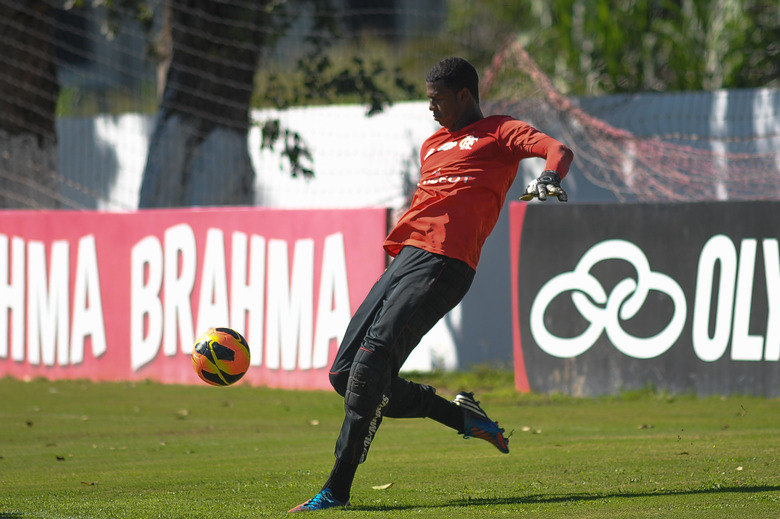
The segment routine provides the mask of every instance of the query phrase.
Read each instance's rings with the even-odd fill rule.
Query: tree
[[[328,60],[325,50],[338,35],[339,21],[329,0],[261,0],[256,2],[213,0],[166,0],[163,4],[171,43],[164,89],[146,163],[139,206],[148,207],[202,205],[245,205],[254,202],[254,174],[247,148],[247,134],[252,123],[249,118],[256,68],[281,36],[304,12],[311,21],[303,55],[293,67],[303,73],[304,81],[275,99],[279,108],[302,97],[327,99],[334,93],[354,92],[376,112],[389,102],[389,96],[374,79],[375,75],[391,75],[381,64],[355,60],[351,68],[338,69]],[[154,17],[143,0],[31,0],[0,0],[4,12],[0,20],[0,57],[4,66],[0,67],[0,207],[56,207],[67,202],[57,191],[55,115],[59,90],[56,74],[55,13],[58,8],[103,8],[108,36],[120,30],[122,18],[130,12],[151,32]],[[308,151],[300,136],[273,121],[266,121],[263,130],[265,145],[283,141],[283,153],[290,158],[294,174],[313,174],[303,161]],[[396,86],[411,91],[411,87],[396,77]],[[272,89],[260,95],[276,96]]]
[[[155,130],[152,136],[143,178],[139,207],[150,207],[200,205],[247,205],[252,203],[254,174],[247,148],[250,104],[254,74],[261,50],[271,42],[274,5],[269,1],[243,4],[221,2],[214,0],[170,0],[167,6],[172,45],[170,63]]]
[[[53,14],[53,6],[44,0],[31,0],[26,2],[2,0],[0,4],[3,13],[0,17],[0,208],[55,208],[61,205],[57,189],[55,112],[59,91],[56,73]]]
[[[450,22],[454,34],[467,30],[476,32],[475,52],[486,62],[510,35],[520,34],[528,51],[564,94],[589,95],[608,93],[645,91],[702,90],[777,85],[780,69],[777,43],[780,39],[776,2],[765,0],[682,0],[675,2],[660,0],[522,0],[515,2],[484,0],[480,2],[451,3]]]
[[[172,46],[170,64],[156,127],[152,136],[141,192],[139,207],[210,205],[251,205],[254,201],[254,172],[247,149],[247,140],[254,74],[263,51],[273,46],[300,11],[311,15],[312,25],[305,43],[309,50],[296,62],[295,67],[303,73],[304,82],[277,98],[276,106],[281,108],[303,97],[327,99],[331,93],[355,92],[370,105],[369,113],[380,111],[390,100],[387,94],[372,78],[387,72],[379,63],[369,70],[361,60],[354,60],[352,69],[335,70],[325,53],[329,43],[339,33],[333,9],[327,0],[300,0],[293,4],[268,0],[253,3],[210,0],[169,0],[168,5]],[[298,134],[281,127],[278,120],[269,120],[263,124],[263,144],[270,146],[279,140],[283,141],[283,153],[290,159],[293,175],[314,173],[302,162],[308,155],[307,147]],[[273,96],[277,94],[272,86],[264,95]],[[401,87],[412,88],[400,82]]]

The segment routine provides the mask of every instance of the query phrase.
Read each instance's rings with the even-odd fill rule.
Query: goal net
[[[647,124],[663,131],[652,134],[641,134],[620,128],[583,110],[578,102],[563,95],[516,39],[511,39],[495,56],[483,79],[483,90],[493,101],[492,109],[513,115],[543,128],[555,127],[562,133],[559,138],[575,150],[577,169],[594,183],[612,191],[619,200],[654,201],[737,200],[780,199],[780,137],[777,114],[772,110],[777,104],[777,93],[767,89],[754,98],[751,114],[745,114],[737,128],[727,131],[723,119],[729,109],[727,91],[712,93],[713,108],[703,131],[693,133],[667,132],[670,127],[686,125],[654,121]],[[689,114],[682,110],[677,116],[683,123]]]

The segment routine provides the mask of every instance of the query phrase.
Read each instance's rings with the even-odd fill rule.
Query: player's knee
[[[349,372],[345,372],[335,373],[331,372],[329,375],[329,379],[332,386],[337,393],[343,397],[345,396],[346,391],[349,378]]]
[[[359,412],[367,412],[376,408],[383,395],[389,393],[390,375],[388,367],[381,356],[368,352],[356,359],[352,366],[346,387],[345,398],[345,405]]]

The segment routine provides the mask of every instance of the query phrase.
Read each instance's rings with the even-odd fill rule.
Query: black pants
[[[330,372],[331,385],[345,398],[345,417],[335,451],[336,458],[354,465],[364,461],[375,433],[384,416],[395,418],[426,417],[435,393],[434,388],[404,380],[398,376],[400,368],[419,341],[442,317],[459,303],[470,287],[475,271],[462,261],[407,246],[402,250],[373,287],[351,320]]]

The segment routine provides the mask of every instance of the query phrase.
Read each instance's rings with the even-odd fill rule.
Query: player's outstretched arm
[[[546,170],[536,179],[531,181],[526,188],[525,192],[519,199],[527,201],[537,198],[542,201],[546,200],[548,196],[556,196],[560,202],[566,202],[568,199],[567,194],[561,186],[561,177],[555,170]]]

